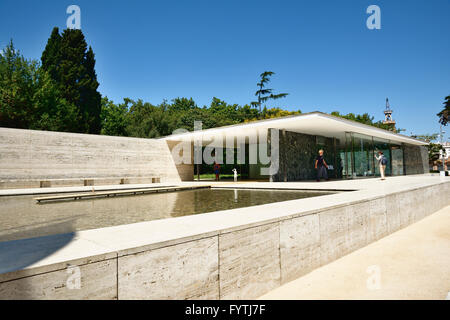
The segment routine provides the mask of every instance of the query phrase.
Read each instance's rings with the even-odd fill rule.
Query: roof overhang
[[[426,142],[403,135],[394,133],[389,131],[342,118],[319,112],[308,113],[280,118],[256,121],[228,126],[170,135],[161,139],[172,141],[183,141],[190,140],[194,141],[200,139],[203,141],[210,141],[219,138],[223,139],[235,137],[240,138],[245,137],[247,142],[249,138],[253,138],[262,133],[266,133],[269,128],[277,129],[312,135],[318,135],[328,137],[335,137],[342,140],[345,139],[345,133],[350,132],[364,135],[399,144],[404,143],[415,145],[429,145]]]

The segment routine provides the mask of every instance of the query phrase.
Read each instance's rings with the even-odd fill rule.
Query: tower
[[[392,115],[393,111],[390,107],[389,102],[387,97],[386,100],[386,107],[384,112],[385,116],[385,121],[384,119],[383,124],[386,124],[392,127],[391,130],[394,131],[395,131],[395,124],[396,124],[395,120],[392,119]]]

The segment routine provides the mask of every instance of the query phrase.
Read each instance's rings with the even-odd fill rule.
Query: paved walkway
[[[450,205],[443,209],[408,227],[390,235],[318,269],[304,276],[286,284],[264,295],[260,299],[441,299],[450,299]]]

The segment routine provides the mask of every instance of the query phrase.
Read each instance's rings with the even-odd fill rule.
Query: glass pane
[[[371,137],[366,136],[358,134],[354,134],[353,139],[354,164],[356,178],[357,177],[362,177],[371,176],[374,174],[373,169],[373,163],[372,159],[373,155],[372,148],[372,141]]]
[[[346,132],[348,133],[345,133],[345,147],[343,151],[344,155],[344,166],[343,175],[347,178],[352,178],[353,176],[353,167],[352,142],[352,137],[351,133]]]
[[[404,174],[403,165],[403,151],[400,145],[391,145],[392,168],[392,169],[392,175],[396,176],[397,175],[402,175]]]

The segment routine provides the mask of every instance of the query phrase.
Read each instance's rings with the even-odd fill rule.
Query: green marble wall
[[[406,171],[406,174],[421,174],[429,172],[428,157],[428,152],[426,147],[422,146],[407,145],[403,145],[404,159],[404,163]]]
[[[279,136],[279,171],[271,177],[273,182],[282,181],[315,180],[317,174],[314,166],[315,160],[318,154],[318,150],[323,149],[325,159],[327,163],[333,165],[334,170],[329,170],[328,174],[330,178],[341,178],[341,163],[338,151],[339,140],[332,138],[310,135],[275,129],[269,129],[269,135],[272,135],[273,130],[278,130]]]

